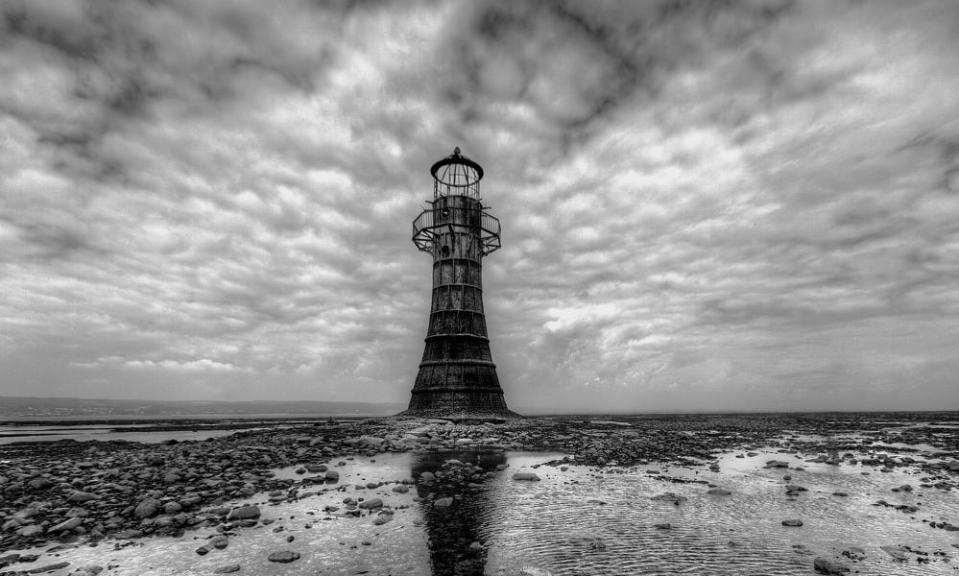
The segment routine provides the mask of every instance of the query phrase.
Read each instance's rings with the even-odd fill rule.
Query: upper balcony
[[[477,234],[480,239],[483,257],[490,254],[501,247],[500,235],[501,231],[500,221],[484,209],[462,208],[432,208],[424,210],[412,223],[412,240],[419,250],[432,254],[435,240],[443,233],[448,232],[470,234]]]

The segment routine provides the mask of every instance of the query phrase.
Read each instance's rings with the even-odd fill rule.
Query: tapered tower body
[[[491,355],[483,305],[482,258],[500,248],[500,222],[485,209],[479,194],[484,168],[459,153],[458,147],[452,155],[437,162],[431,167],[434,189],[433,201],[413,222],[413,241],[417,248],[433,257],[431,308],[425,348],[406,415],[464,418],[499,418],[516,415],[508,410]]]

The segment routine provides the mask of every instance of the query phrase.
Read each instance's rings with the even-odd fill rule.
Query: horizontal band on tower
[[[443,288],[457,286],[461,286],[470,287],[482,292],[482,286],[478,284],[467,283],[459,282],[451,282],[449,283],[440,283],[434,284],[433,289],[434,291],[438,289]]]
[[[467,388],[462,388],[443,386],[445,387],[434,387],[418,390],[415,389],[410,392],[414,395],[423,395],[437,392],[444,393],[442,392],[464,393],[462,392],[474,393],[495,394],[501,396],[504,394],[500,387],[481,387],[471,386]]]
[[[435,333],[427,336],[423,341],[428,341],[432,339],[445,338],[472,338],[489,342],[489,337],[483,335],[471,333]]]
[[[495,368],[495,364],[493,362],[489,361],[473,359],[455,360],[449,359],[442,359],[444,360],[425,361],[421,362],[419,366],[421,368],[429,366],[448,365],[471,365]]]

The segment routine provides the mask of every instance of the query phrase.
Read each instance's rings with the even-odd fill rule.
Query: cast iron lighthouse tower
[[[491,356],[482,297],[482,258],[500,248],[500,222],[486,211],[480,197],[480,182],[485,172],[479,164],[462,155],[457,147],[451,155],[433,164],[430,170],[433,178],[434,197],[430,204],[413,222],[412,239],[417,248],[433,256],[432,300],[425,348],[406,415],[464,418],[501,418],[515,415],[507,408]]]

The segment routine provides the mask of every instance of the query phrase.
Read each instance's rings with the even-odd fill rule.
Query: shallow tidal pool
[[[53,550],[12,551],[42,553],[36,562],[11,565],[6,570],[28,570],[66,560],[70,565],[47,574],[64,576],[85,565],[102,565],[105,575],[207,575],[224,566],[238,564],[240,575],[355,575],[487,574],[501,576],[660,574],[813,574],[814,557],[822,556],[841,561],[860,574],[959,574],[959,533],[929,527],[930,521],[959,523],[959,500],[954,492],[919,487],[919,475],[903,468],[882,474],[877,468],[808,462],[792,454],[758,450],[753,457],[739,451],[722,454],[717,470],[652,463],[629,468],[540,465],[561,458],[561,454],[468,451],[384,454],[329,463],[341,476],[336,484],[302,485],[298,500],[270,505],[265,494],[232,504],[257,503],[267,524],[229,532],[229,545],[200,556],[194,551],[219,532],[211,527],[193,530],[178,538],[160,537],[129,541],[106,540],[94,547],[84,544]],[[448,458],[474,464],[491,473],[485,483],[460,492],[448,506],[436,506],[429,486],[416,485],[404,494],[393,490],[399,483],[439,469]],[[377,510],[357,516],[345,515],[344,498],[380,498],[393,513],[390,521],[376,525]],[[287,549],[301,556],[291,563],[270,562],[269,554]],[[874,504],[877,500],[919,507],[914,514]],[[513,480],[516,471],[534,471],[540,481]],[[765,467],[767,460],[788,461],[789,469]],[[898,546],[905,560],[896,560],[883,547]],[[303,479],[292,469],[279,469],[276,476]],[[793,497],[787,496],[786,484],[807,488]],[[707,494],[710,485],[728,489],[729,495]],[[783,526],[785,519],[802,519],[802,527]],[[680,501],[652,498],[671,491]],[[859,547],[855,561],[841,553]],[[916,487],[911,492],[891,490],[906,484]],[[386,483],[371,489],[364,485]]]

